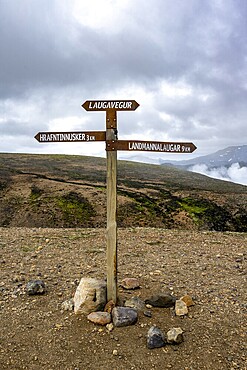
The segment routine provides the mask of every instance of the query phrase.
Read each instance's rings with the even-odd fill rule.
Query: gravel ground
[[[246,277],[247,237],[245,233],[224,233],[169,230],[152,228],[131,228],[118,230],[118,282],[127,277],[139,278],[141,289],[130,291],[119,288],[119,295],[122,300],[137,296],[144,300],[155,293],[168,291],[178,298],[188,293],[193,298],[195,305],[189,308],[189,314],[183,318],[176,316],[171,308],[151,308],[152,318],[139,314],[138,323],[133,326],[118,328],[109,333],[106,328],[88,322],[87,318],[61,309],[62,302],[73,297],[77,285],[81,277],[105,278],[106,265],[105,256],[105,229],[56,229],[24,228],[0,228],[0,264],[1,270],[0,293],[1,324],[0,337],[0,369],[59,369],[63,370],[134,369],[182,369],[186,370],[209,369],[247,369],[246,339],[247,327]],[[181,327],[184,332],[184,342],[178,346],[170,345],[156,349],[148,349],[146,343],[147,332],[152,325],[156,325],[166,333],[171,327]],[[25,291],[26,283],[32,279],[43,279],[48,289],[44,295],[28,296]]]

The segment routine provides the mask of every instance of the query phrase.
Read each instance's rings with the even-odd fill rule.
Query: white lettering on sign
[[[117,109],[131,109],[132,107],[132,102],[130,101],[96,101],[94,102],[90,101],[89,104],[89,109],[110,109],[108,108]]]
[[[158,143],[152,142],[154,143],[146,142],[129,142],[129,150],[136,150],[151,151],[170,152],[186,152],[190,151],[190,147],[184,146],[180,147],[182,146],[180,144],[170,143]]]
[[[67,141],[95,141],[95,136],[86,134],[84,133],[44,133],[42,134],[40,134],[40,142],[51,142],[60,141],[58,142]]]
[[[184,146],[183,144],[182,148],[182,152],[190,152],[191,150],[191,148],[187,146]]]

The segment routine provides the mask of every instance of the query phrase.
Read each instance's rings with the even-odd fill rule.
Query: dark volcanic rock
[[[112,311],[112,317],[114,326],[119,327],[127,326],[135,324],[137,322],[138,316],[137,312],[135,309],[126,307],[114,307]]]
[[[153,306],[154,307],[168,308],[176,306],[175,305],[176,299],[177,298],[167,293],[161,293],[156,295],[155,295],[150,298],[145,300],[145,304],[149,304]]]
[[[162,331],[158,328],[154,326],[152,326],[149,330],[147,336],[147,347],[150,349],[163,347],[166,344],[165,337]]]
[[[138,297],[132,297],[128,300],[126,300],[125,305],[125,307],[130,307],[136,309],[138,311],[143,311],[145,309],[145,305],[143,301]]]
[[[41,280],[32,280],[28,282],[26,286],[26,290],[28,295],[33,295],[44,294],[46,291],[45,283]]]

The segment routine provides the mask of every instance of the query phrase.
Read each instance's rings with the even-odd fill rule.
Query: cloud
[[[134,99],[141,105],[136,112],[119,113],[119,136],[134,138],[146,136],[149,140],[192,141],[198,146],[197,155],[203,155],[231,145],[247,144],[243,134],[246,126],[247,68],[246,25],[247,3],[239,0],[206,0],[202,2],[195,0],[155,0],[150,2],[123,0],[93,0],[89,2],[76,0],[44,0],[40,2],[29,0],[0,2],[0,39],[1,49],[0,72],[0,106],[1,112],[0,131],[9,137],[9,151],[35,150],[50,150],[48,146],[38,147],[32,138],[38,131],[53,130],[53,124],[62,130],[86,129],[91,130],[104,129],[105,121],[103,113],[89,113],[82,110],[81,105],[85,100],[102,99]],[[17,137],[26,136],[26,145]],[[79,150],[75,144],[75,154]],[[88,147],[86,153],[92,152]]]
[[[228,168],[223,166],[218,168],[210,168],[206,165],[205,164],[201,164],[195,165],[190,168],[189,167],[189,171],[198,173],[214,178],[222,180],[229,181],[240,184],[245,185],[247,185],[247,167],[240,167],[239,163],[234,163]]]

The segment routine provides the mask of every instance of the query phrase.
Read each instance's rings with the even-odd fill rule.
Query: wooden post
[[[117,292],[117,224],[116,220],[117,202],[117,151],[113,146],[111,150],[107,150],[107,228],[106,232],[107,244],[107,300],[113,300],[116,305],[117,302],[118,295]],[[108,109],[106,112],[106,150],[108,143],[113,143],[117,138],[117,115],[116,110],[112,109]]]

